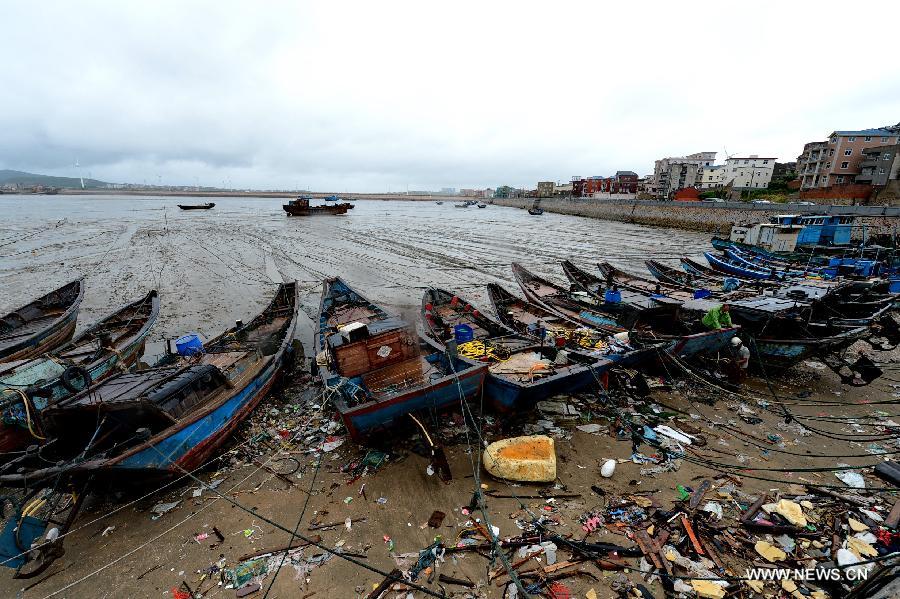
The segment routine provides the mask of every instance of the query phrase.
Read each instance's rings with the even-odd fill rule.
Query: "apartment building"
[[[805,143],[803,153],[798,157],[797,168],[802,190],[854,183],[862,170],[861,164],[864,159],[863,151],[872,148],[900,143],[900,135],[896,127],[846,131],[834,131],[826,141]]]
[[[687,156],[663,158],[655,161],[654,176],[654,184],[658,198],[671,199],[675,191],[688,187],[700,187],[703,168],[713,166],[715,161],[716,152],[698,152]]]
[[[754,189],[767,188],[771,180],[776,160],[774,157],[760,157],[756,154],[745,157],[728,157],[721,171],[721,185],[725,186],[730,184],[734,189]]]
[[[900,144],[885,146],[879,146],[862,150],[863,157],[860,163],[860,174],[856,176],[855,183],[866,183],[876,186],[886,186],[888,181],[900,178]]]

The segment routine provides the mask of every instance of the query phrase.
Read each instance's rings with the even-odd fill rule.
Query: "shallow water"
[[[2,196],[0,202],[0,313],[5,313],[74,278],[86,277],[86,291],[78,326],[84,326],[156,287],[161,293],[161,314],[148,343],[148,359],[163,349],[164,339],[194,331],[212,337],[238,319],[247,320],[263,308],[280,277],[301,281],[304,312],[313,316],[318,308],[318,281],[325,276],[340,276],[370,299],[415,317],[423,288],[432,285],[457,290],[487,310],[484,283],[498,282],[519,293],[508,264],[515,261],[560,283],[565,280],[558,262],[567,258],[592,271],[597,260],[606,259],[629,271],[646,274],[642,261],[651,258],[672,262],[680,255],[698,255],[709,246],[707,234],[553,214],[532,217],[525,210],[495,206],[459,209],[451,202],[358,201],[346,216],[290,218],[280,209],[284,199],[210,198],[217,206],[209,211],[180,211],[177,203],[201,203],[206,199],[118,196]],[[308,340],[312,322],[301,322],[304,341]]]

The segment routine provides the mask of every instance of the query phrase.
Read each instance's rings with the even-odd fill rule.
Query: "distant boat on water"
[[[213,208],[216,204],[211,202],[203,204],[193,204],[187,205],[178,204],[178,207],[183,210],[208,210]]]
[[[342,203],[328,204],[317,206],[310,206],[310,196],[299,196],[298,198],[283,205],[283,209],[287,212],[288,216],[338,215],[345,214],[353,206],[346,202]]]

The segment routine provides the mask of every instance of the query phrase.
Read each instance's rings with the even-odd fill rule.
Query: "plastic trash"
[[[600,473],[604,478],[608,478],[612,477],[615,471],[616,467],[616,461],[612,459],[607,459],[604,463],[601,468]]]
[[[855,471],[843,470],[845,471],[837,471],[834,473],[836,477],[850,487],[854,488],[865,489],[865,481],[861,474]],[[845,464],[838,464],[838,466],[848,466]]]

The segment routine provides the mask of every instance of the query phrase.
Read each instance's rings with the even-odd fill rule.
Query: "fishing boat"
[[[781,281],[785,278],[779,275],[775,270],[764,270],[748,266],[737,264],[727,259],[718,256],[709,252],[704,252],[704,256],[712,269],[721,273],[734,276],[747,280],[758,280]]]
[[[24,454],[16,468],[0,467],[0,485],[30,488],[0,535],[0,550],[25,549],[0,563],[16,569],[15,578],[29,578],[40,574],[61,555],[63,542],[93,484],[124,486],[134,481],[166,478],[195,470],[206,462],[273,387],[292,353],[291,346],[297,323],[298,305],[296,283],[281,284],[269,307],[247,324],[234,327],[210,342],[190,363],[117,375],[48,407],[40,417],[52,441],[42,451],[42,461]]]
[[[40,415],[43,410],[109,376],[133,366],[142,355],[146,338],[159,313],[159,299],[155,289],[139,300],[128,304],[86,329],[69,342],[46,354],[29,360],[0,364],[0,411],[2,418],[0,425],[0,452],[9,452],[42,440]]]
[[[463,298],[445,290],[432,288],[425,291],[422,300],[422,314],[429,341],[439,350],[457,354],[468,363],[488,365],[488,377],[485,384],[485,396],[497,411],[506,413],[532,406],[536,402],[560,393],[568,393],[598,385],[602,374],[615,363],[607,358],[547,343],[533,336],[521,334],[484,314]]]
[[[667,297],[661,293],[649,294],[619,284],[611,273],[606,273],[605,278],[601,278],[578,267],[568,259],[561,263],[563,271],[575,290],[567,292],[569,296],[585,304],[601,305],[604,312],[621,313],[620,322],[629,327],[639,312],[645,316],[652,313],[662,313],[673,314],[683,301]],[[530,273],[532,284],[546,284],[552,287],[557,285]]]
[[[751,351],[751,365],[767,374],[783,370],[812,357],[821,357],[839,352],[859,340],[869,337],[872,333],[867,323],[837,318],[816,321],[814,308],[810,304],[777,297],[761,296],[755,298],[737,300],[729,303],[732,320],[742,327],[742,337]]]
[[[324,280],[315,340],[319,373],[351,437],[358,442],[364,442],[373,435],[409,422],[408,416],[420,412],[429,412],[460,405],[461,401],[475,397],[482,389],[487,372],[486,365],[464,360],[437,349],[418,336],[409,324],[368,300],[337,277]]]
[[[830,278],[821,273],[821,269],[792,269],[789,265],[773,264],[761,258],[755,257],[750,254],[746,255],[735,249],[728,249],[723,253],[732,263],[746,267],[774,273],[777,278],[787,279],[788,278],[802,278],[807,277]]]
[[[527,210],[530,215],[542,215],[544,211],[540,206],[540,198],[534,200],[532,207]]]
[[[619,327],[601,325],[590,327],[520,298],[498,284],[490,283],[487,287],[488,296],[495,314],[500,322],[519,333],[532,336],[537,335],[544,338],[552,337],[553,341],[563,339],[566,348],[601,356],[616,362],[620,365],[631,366],[655,358],[655,347],[637,349],[631,346],[627,330]]]
[[[34,480],[49,476],[89,473],[94,477],[151,479],[181,474],[203,464],[265,396],[275,383],[290,355],[297,320],[298,306],[295,283],[280,284],[274,298],[264,311],[245,325],[233,327],[209,342],[186,364],[121,373],[45,407],[40,416],[44,430],[55,442],[46,451],[58,465],[50,469],[40,468],[24,474]],[[0,475],[0,483],[18,481],[13,474]]]
[[[70,339],[75,331],[78,313],[84,294],[84,286],[83,279],[77,279],[5,315],[0,318],[0,362],[28,359],[54,349]]]
[[[631,309],[625,313],[619,312],[625,326],[629,329],[633,341],[642,346],[664,341],[666,351],[687,359],[698,354],[718,352],[728,347],[731,339],[739,332],[739,327],[730,327],[712,331],[704,329],[696,319],[689,321],[678,314],[678,303],[663,304],[649,298],[639,299],[637,293],[611,288],[601,292],[599,286],[604,282],[568,262],[567,275],[579,272],[583,284],[575,284],[576,288],[589,295],[588,300],[530,272],[517,262],[512,265],[514,276],[528,299],[552,311],[591,327],[596,323],[616,323],[616,314],[605,311],[630,297],[633,301]],[[607,296],[606,291],[612,291],[611,296]]]
[[[725,275],[718,273],[711,275],[694,271],[689,271],[669,266],[655,260],[648,260],[644,263],[652,276],[661,282],[696,289],[708,289],[712,291],[725,288]],[[736,278],[731,278],[732,282],[728,286],[737,289],[745,286],[750,282]],[[765,287],[770,287],[776,285],[773,283],[759,281],[756,291],[760,291]]]
[[[685,303],[710,297],[714,294],[712,290],[700,287],[695,288],[690,286],[653,280],[628,273],[608,262],[604,261],[597,264],[602,278],[612,281],[621,287],[645,294],[655,299],[662,297],[675,299]]]
[[[208,210],[213,208],[217,204],[210,202],[209,203],[199,204],[178,204],[178,207],[183,210]]]
[[[350,207],[350,203],[327,204],[319,206],[314,206],[310,205],[310,198],[301,196],[296,199],[289,202],[283,205],[284,211],[290,216],[338,215],[346,214]]]

